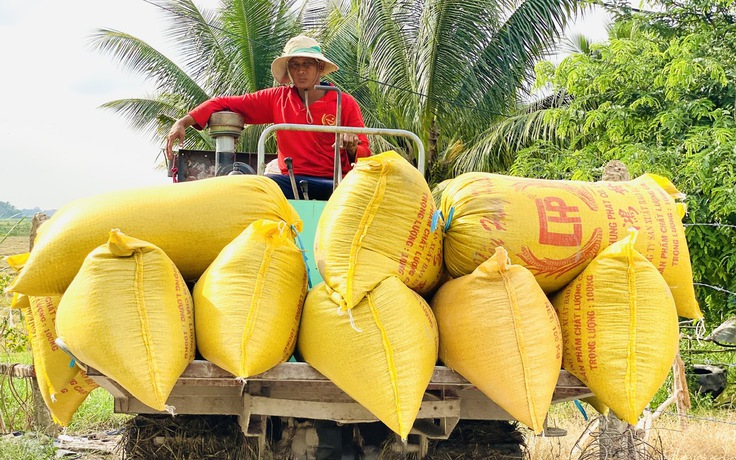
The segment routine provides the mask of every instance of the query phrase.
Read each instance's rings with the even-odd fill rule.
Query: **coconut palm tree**
[[[349,6],[336,7],[325,22],[328,26],[322,37],[325,47],[338,56],[355,56],[352,62],[341,61],[344,70],[335,75],[336,83],[355,96],[363,109],[367,125],[398,127],[416,132],[427,147],[427,165],[435,165],[434,180],[440,180],[444,174],[437,160],[471,149],[477,136],[516,107],[519,95],[531,75],[535,63],[549,52],[570,18],[577,12],[578,0],[526,0],[511,2],[480,0],[353,0]]]
[[[149,133],[157,140],[163,139],[173,122],[198,104],[218,94],[241,94],[272,86],[274,82],[270,72],[270,62],[280,54],[283,44],[301,29],[300,22],[301,10],[295,8],[295,0],[225,0],[218,11],[199,9],[192,0],[162,0],[157,3],[168,19],[167,37],[177,43],[180,59],[178,63],[136,37],[112,29],[99,29],[92,37],[93,47],[112,56],[130,70],[143,74],[155,83],[154,93],[144,97],[123,99],[107,102],[102,106],[120,114],[135,127]],[[205,131],[192,130],[187,135],[184,148],[214,149],[214,142]],[[239,150],[244,151],[255,151],[262,126],[248,126],[241,136]]]

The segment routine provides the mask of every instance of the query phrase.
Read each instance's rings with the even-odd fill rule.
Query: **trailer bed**
[[[376,417],[306,362],[285,362],[268,371],[245,380],[239,379],[206,360],[194,360],[186,369],[170,394],[167,405],[175,407],[175,414],[238,415],[244,433],[248,436],[263,436],[266,417],[272,416],[332,420],[344,423],[364,423],[377,421]],[[447,439],[459,420],[514,420],[511,416],[461,376],[445,366],[436,366],[424,398],[412,432],[433,439]],[[114,409],[116,413],[139,414],[152,414],[161,413],[140,402],[116,382],[93,368],[87,368],[88,376],[114,396]],[[591,396],[590,390],[578,379],[561,369],[553,399],[553,404]]]

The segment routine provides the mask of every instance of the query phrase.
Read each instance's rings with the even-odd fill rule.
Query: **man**
[[[324,56],[319,45],[314,39],[300,35],[288,41],[281,56],[272,61],[271,70],[275,80],[283,85],[239,96],[218,97],[208,100],[174,123],[167,137],[166,152],[171,159],[174,144],[183,142],[186,128],[192,126],[200,130],[205,127],[212,113],[225,110],[240,113],[244,118],[246,124],[285,123],[321,125],[336,125],[337,94],[333,91],[315,90],[314,86],[320,84],[320,77],[338,70],[338,66]],[[325,200],[332,194],[335,134],[299,131],[276,131],[279,174],[268,174],[277,183],[288,198],[294,198],[284,158],[291,157],[296,181],[307,180],[310,198]],[[369,141],[366,135],[342,134],[340,150],[342,173],[347,173],[357,158],[370,156]],[[360,110],[355,100],[348,94],[343,93],[340,126],[364,127]]]

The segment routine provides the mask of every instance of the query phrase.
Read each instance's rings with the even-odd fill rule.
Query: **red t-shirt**
[[[286,123],[308,124],[306,107],[296,88],[285,86],[278,86],[239,96],[217,97],[204,102],[189,113],[196,120],[195,129],[201,129],[205,127],[212,113],[225,110],[242,114],[246,124]],[[279,166],[283,175],[288,173],[283,158],[292,156],[294,174],[329,178],[333,178],[335,134],[303,131],[276,131]],[[323,97],[309,106],[313,125],[335,125],[337,94],[333,91],[327,91]],[[342,93],[341,126],[363,127],[364,123],[358,104],[352,96]],[[360,143],[357,148],[356,158],[371,156],[367,135],[359,134]],[[342,173],[347,173],[351,167],[346,151],[341,148]]]

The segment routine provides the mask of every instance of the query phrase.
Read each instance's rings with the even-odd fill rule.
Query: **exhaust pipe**
[[[235,172],[236,163],[235,146],[242,132],[244,125],[244,118],[238,113],[226,111],[212,113],[208,122],[209,133],[215,140],[215,173],[217,176],[224,175]]]

